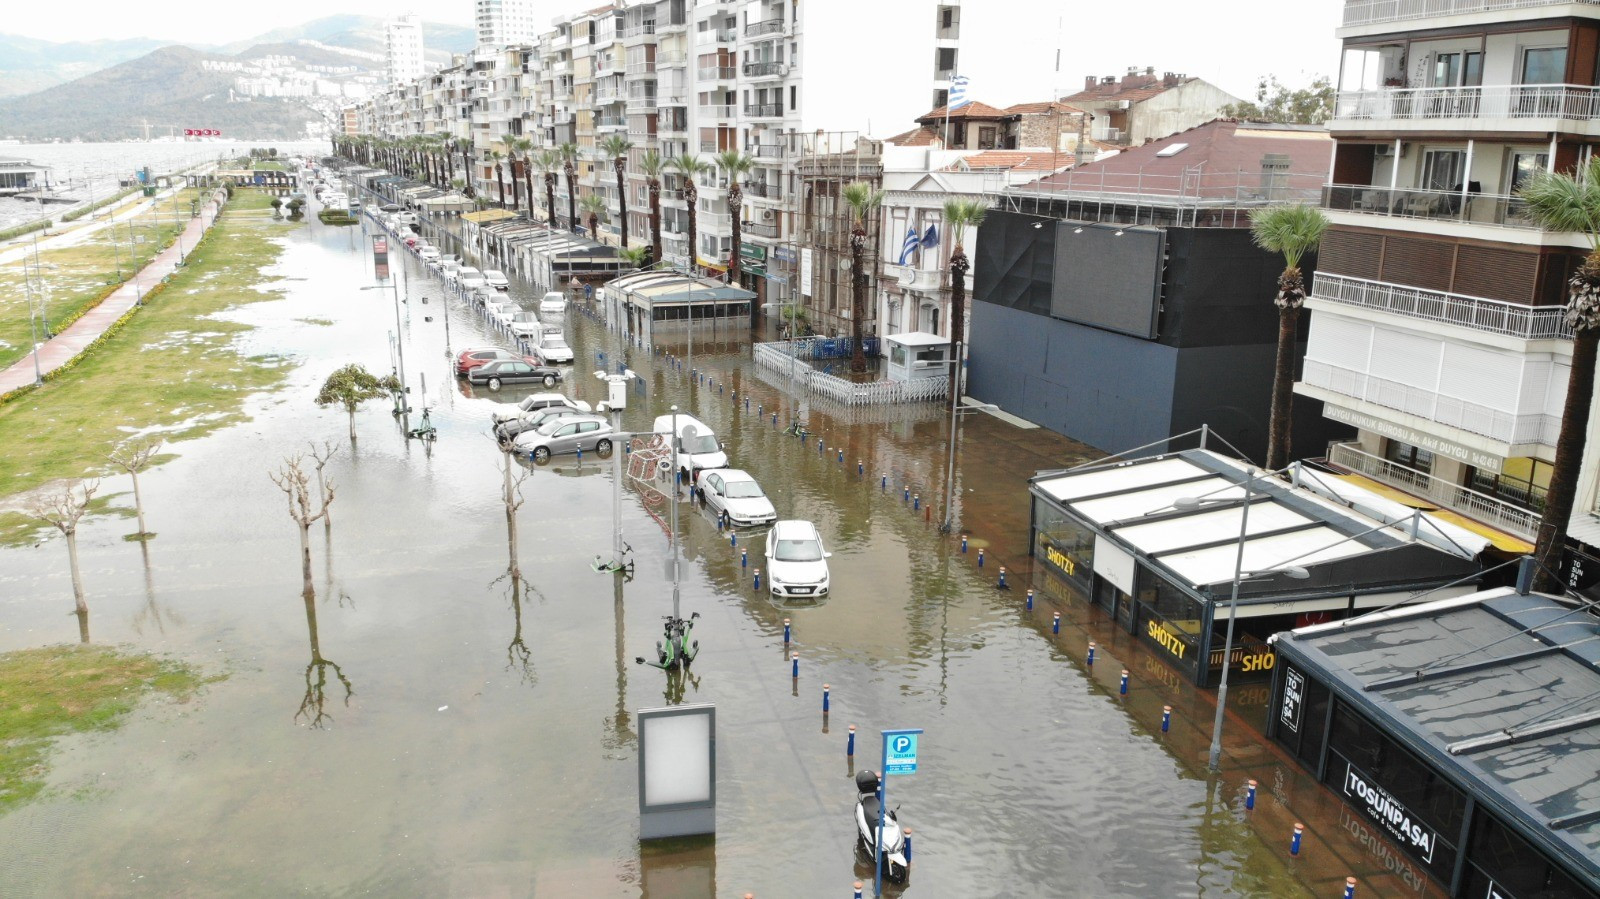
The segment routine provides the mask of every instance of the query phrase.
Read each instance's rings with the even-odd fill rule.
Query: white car
[[[475,268],[464,266],[457,271],[457,281],[463,288],[470,289],[485,287],[486,283],[483,273]]]
[[[438,259],[440,255],[438,248],[431,245],[420,245],[417,250],[419,258],[425,262],[433,261]]]
[[[459,267],[459,263],[445,260],[440,260],[437,265],[437,270],[442,277],[448,281],[454,280]]]
[[[565,295],[557,290],[545,294],[541,299],[539,306],[539,312],[543,313],[556,314],[564,313],[567,303]]]
[[[491,318],[498,324],[504,326],[509,324],[517,313],[522,311],[520,306],[513,301],[496,302],[492,301],[487,304],[486,308]]]
[[[832,556],[824,548],[817,530],[811,522],[802,520],[786,520],[776,522],[766,536],[765,558],[769,589],[773,596],[787,598],[812,598],[827,595],[830,589],[829,571],[826,559]]]
[[[505,292],[509,290],[509,280],[503,272],[496,270],[483,270],[483,276],[487,286],[497,291]]]
[[[737,526],[765,524],[776,520],[776,511],[756,480],[745,471],[734,469],[714,469],[700,472],[697,485],[702,504],[720,516],[725,512],[729,522]]]
[[[539,355],[548,363],[569,363],[574,361],[574,354],[560,330],[545,330],[541,336],[538,348]]]
[[[518,418],[526,413],[540,410],[552,406],[564,406],[586,413],[592,411],[590,406],[585,402],[572,399],[560,393],[551,392],[531,394],[515,404],[506,403],[499,406],[491,415],[496,424]]]
[[[538,338],[542,333],[542,325],[536,313],[529,310],[522,310],[515,313],[508,325],[514,336],[521,338]]]

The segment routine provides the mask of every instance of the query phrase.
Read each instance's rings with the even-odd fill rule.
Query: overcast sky
[[[1251,99],[1257,77],[1268,72],[1297,87],[1317,74],[1335,74],[1339,49],[1333,34],[1343,0],[1229,0],[1222,2],[1175,0],[968,0],[964,6],[960,68],[973,82],[972,96],[998,105],[1043,98],[1050,88],[1076,88],[1088,74],[1120,74],[1133,65],[1200,76],[1236,94]],[[59,41],[145,36],[181,42],[222,44],[244,39],[276,27],[341,12],[388,17],[406,8],[401,0],[278,0],[266,5],[229,6],[214,0],[156,0],[131,16],[124,0],[79,0],[64,7],[46,3],[9,3],[1,31]],[[471,25],[473,0],[416,3],[425,20]],[[815,4],[873,3],[882,7],[904,7],[908,21],[926,22],[935,0],[803,0]],[[552,15],[594,7],[595,0],[541,3]],[[893,39],[889,34],[857,34],[862,62],[869,61],[874,41]],[[1056,72],[1056,47],[1061,47],[1060,73]]]

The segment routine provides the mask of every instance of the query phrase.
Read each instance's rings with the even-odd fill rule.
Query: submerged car
[[[609,455],[613,448],[611,424],[604,418],[599,416],[563,416],[547,422],[536,430],[522,435],[517,445],[526,449],[533,462],[544,464],[553,456],[591,450],[601,456]]]
[[[456,277],[457,283],[462,287],[468,289],[485,287],[486,283],[482,272],[475,268],[464,266],[458,270]]]
[[[517,417],[502,421],[495,425],[494,434],[501,444],[511,443],[521,446],[524,441],[518,440],[526,434],[530,440],[535,435],[531,433],[550,421],[561,417],[591,414],[587,408],[581,409],[568,406],[556,405],[523,413]],[[522,446],[524,452],[529,448]]]
[[[825,550],[813,522],[801,520],[785,520],[776,522],[766,536],[765,557],[769,588],[772,595],[787,598],[819,597],[830,593],[830,578],[827,560],[832,555]]]
[[[522,310],[515,314],[509,323],[509,327],[514,336],[527,339],[538,338],[542,333],[542,325],[536,313],[528,310]]]
[[[519,360],[533,364],[533,360],[516,352],[500,347],[479,347],[462,350],[458,355],[455,364],[455,371],[458,376],[465,376],[472,370],[491,361],[500,360]]]
[[[566,341],[563,333],[559,330],[550,330],[547,325],[541,336],[538,349],[541,356],[550,363],[574,362],[574,353]]]
[[[566,407],[585,413],[593,411],[588,403],[570,398],[560,393],[535,393],[524,398],[516,404],[501,404],[492,414],[492,418],[496,423],[513,420],[533,412],[552,407]]]
[[[736,469],[714,469],[700,472],[697,485],[702,504],[720,516],[725,512],[729,522],[737,526],[765,524],[776,520],[776,511],[756,480],[745,471]]]
[[[539,366],[519,359],[491,361],[468,371],[466,377],[470,383],[487,385],[493,391],[507,384],[522,384],[537,383],[547,387],[553,387],[562,380],[561,372],[557,369],[545,366]]]
[[[503,272],[496,270],[484,270],[482,274],[488,287],[498,291],[505,292],[509,290],[509,281],[507,277]]]

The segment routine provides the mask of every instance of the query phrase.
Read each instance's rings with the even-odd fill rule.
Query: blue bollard
[[[776,427],[778,420],[778,415],[775,411],[771,417],[771,426]]]
[[[750,405],[750,400],[748,396],[746,396],[744,401],[745,411],[748,412]]]
[[[1092,667],[1095,661],[1096,648],[1096,644],[1093,640],[1088,643],[1087,664],[1088,666]]]
[[[1300,850],[1302,843],[1304,828],[1303,823],[1296,823],[1294,827],[1290,850],[1291,856],[1297,856]]]
[[[758,404],[757,409],[758,415],[764,415],[764,404]]]
[[[790,644],[791,640],[791,621],[787,617],[784,621],[784,636],[783,641],[786,646]]]
[[[1251,779],[1248,782],[1245,806],[1247,810],[1253,810],[1256,800],[1256,796],[1258,784],[1257,780]]]
[[[1034,609],[1034,590],[1030,589],[1027,591],[1026,610],[1031,611]]]
[[[856,881],[853,885],[853,899],[862,899],[864,886],[862,882]]]
[[[748,568],[748,549],[741,549],[741,568]]]
[[[1353,877],[1347,877],[1343,894],[1343,899],[1354,899],[1356,890],[1357,879]]]
[[[1129,671],[1126,669],[1122,669],[1119,688],[1119,693],[1122,695],[1126,695],[1128,691],[1129,675]]]
[[[914,511],[920,511],[920,494],[915,494],[913,498],[913,507]]]
[[[761,585],[760,569],[758,568],[754,570],[753,589],[759,590]]]
[[[908,870],[912,860],[912,831],[909,827],[904,830],[904,856]]]
[[[1052,629],[1052,633],[1058,635],[1060,632],[1060,612],[1053,613]]]
[[[880,491],[886,491],[887,483],[887,475],[883,474],[880,478]]]
[[[966,554],[968,551],[968,536],[962,533],[961,538],[961,546],[960,550],[962,554]]]
[[[978,559],[977,564],[979,568],[984,567],[985,553],[984,549],[980,548],[978,552]]]
[[[730,546],[737,548],[737,531],[730,531]]]
[[[792,667],[791,674],[792,678],[798,678],[799,667],[798,656],[798,652],[794,652],[791,657],[792,661]]]
[[[826,714],[830,711],[830,696],[831,688],[829,684],[824,684],[823,691],[822,711]]]
[[[997,586],[1001,589],[1007,589],[1008,587],[1006,580],[1005,566],[1001,566]]]
[[[817,447],[819,454],[824,451],[824,443],[823,439],[819,437]]]
[[[844,460],[844,454],[841,447],[837,451],[837,460],[839,464],[843,464]]]
[[[854,725],[850,725],[849,729],[847,745],[847,757],[853,758],[855,751],[855,731],[856,729]]]
[[[625,455],[631,455],[631,442],[625,444]]]
[[[858,459],[858,477],[864,476],[864,461]]]
[[[581,462],[583,453],[581,445],[577,449],[577,460]]]
[[[1165,733],[1169,732],[1172,709],[1169,704],[1163,707],[1163,713],[1161,725],[1161,731]]]
[[[910,497],[909,485],[903,485],[903,502],[909,501]]]

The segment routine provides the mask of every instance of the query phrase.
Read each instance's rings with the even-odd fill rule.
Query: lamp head
[[[598,370],[594,372],[594,376],[598,379],[603,381],[607,379],[607,373],[602,370]]]

